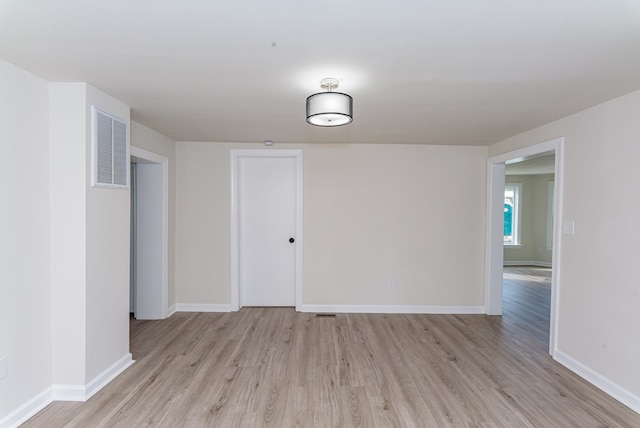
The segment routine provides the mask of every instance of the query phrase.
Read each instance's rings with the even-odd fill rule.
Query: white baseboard
[[[332,313],[396,313],[400,314],[404,313],[409,314],[484,314],[484,307],[480,306],[431,306],[409,305],[303,305],[295,309],[301,312]],[[176,303],[176,312],[233,312],[234,310],[231,305]]]
[[[55,385],[55,384],[51,387],[53,395],[53,401],[74,401],[81,402],[86,401],[86,387],[82,385]]]
[[[17,427],[33,416],[53,401],[86,401],[106,385],[117,376],[134,363],[131,353],[128,353],[113,364],[86,385],[53,385],[48,388],[15,410],[0,421],[0,428],[12,428]]]
[[[53,401],[53,391],[51,386],[22,405],[11,413],[0,420],[0,428],[14,428],[21,425],[48,405]]]
[[[232,305],[220,304],[204,304],[182,303],[176,303],[175,307],[177,312],[232,312],[233,310]]]
[[[175,303],[168,308],[167,317],[168,318],[170,317],[177,312],[176,305]]]
[[[559,350],[554,351],[554,359],[589,382],[634,411],[640,414],[640,397],[634,394],[605,377]]]
[[[87,400],[100,390],[131,365],[135,362],[132,358],[132,354],[128,353],[97,376],[86,385],[52,385],[53,401],[78,401],[82,402]]]
[[[127,353],[123,357],[101,373],[88,383],[85,389],[85,400],[87,400],[109,383],[133,364],[135,363],[131,353]]]
[[[484,314],[484,307],[480,306],[433,306],[411,305],[303,305],[298,309],[302,312],[331,313],[373,313],[396,314]]]
[[[550,262],[536,261],[503,261],[503,266],[526,266],[545,267],[550,268],[552,267],[552,263]]]

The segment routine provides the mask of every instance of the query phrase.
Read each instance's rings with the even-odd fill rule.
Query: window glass
[[[519,245],[519,212],[520,208],[519,204],[521,184],[507,184],[505,187],[504,210],[504,245]]]

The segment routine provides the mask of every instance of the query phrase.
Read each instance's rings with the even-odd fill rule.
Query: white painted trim
[[[52,385],[34,397],[0,420],[0,428],[12,428],[17,427],[32,417],[45,407],[54,401],[76,401],[83,402],[87,400],[100,390],[135,362],[132,358],[132,354],[128,353],[113,364],[95,378],[85,386],[81,385]]]
[[[238,189],[239,181],[238,177],[239,173],[238,163],[241,157],[290,157],[296,159],[297,178],[296,225],[296,267],[295,292],[296,310],[301,312],[302,302],[302,259],[303,237],[302,218],[303,194],[303,149],[230,149],[230,203],[231,211],[230,220],[231,238],[230,242],[231,260],[231,311],[237,311],[240,307],[240,285],[241,281],[240,250],[239,196]]]
[[[177,306],[175,303],[168,308],[168,312],[167,317],[170,317],[177,312]]]
[[[89,399],[120,374],[135,362],[132,358],[132,354],[128,353],[97,376],[86,385],[52,385],[53,401],[78,401],[83,402]]]
[[[87,384],[85,390],[85,400],[89,399],[129,367],[135,363],[131,353],[127,353],[119,360],[114,363]]]
[[[560,137],[548,141],[513,151],[494,156],[488,159],[487,198],[486,252],[485,277],[485,299],[486,313],[492,315],[498,315],[502,313],[502,276],[504,245],[501,241],[502,234],[501,230],[503,220],[499,217],[503,210],[498,200],[503,199],[504,187],[504,171],[505,163],[512,163],[539,154],[550,152],[555,152],[554,202],[555,218],[552,263],[550,327],[549,342],[549,355],[554,356],[557,346],[560,286],[560,274],[561,266],[560,262],[561,246],[562,203],[564,160],[564,138]]]
[[[133,145],[131,145],[130,156],[140,158],[158,164],[168,163],[168,158],[162,155],[143,149]]]
[[[301,305],[300,312],[329,313],[370,313],[393,314],[484,314],[484,307],[480,306],[439,306],[417,305]]]
[[[503,266],[528,266],[541,267],[550,268],[552,267],[552,263],[550,262],[536,261],[503,261]]]
[[[558,328],[560,296],[560,278],[561,266],[560,259],[561,255],[562,237],[563,202],[564,176],[564,138],[560,138],[556,145],[555,154],[554,189],[554,220],[553,231],[552,254],[552,292],[550,314],[550,336],[549,341],[550,351],[550,355],[554,356],[558,346]]]
[[[544,142],[531,145],[523,148],[493,156],[490,159],[492,163],[515,163],[524,160],[528,157],[543,153],[555,151],[558,147],[564,143],[564,137],[559,137],[554,139]]]
[[[574,372],[583,378],[609,395],[634,411],[640,414],[640,397],[620,386],[561,351],[556,349],[554,359],[565,367]]]
[[[297,187],[296,228],[296,236],[297,244],[295,248],[296,250],[296,310],[302,307],[303,303],[302,296],[302,259],[303,255],[302,251],[303,247],[303,230],[302,226],[303,218],[303,150],[296,151],[297,179]]]
[[[53,402],[53,392],[52,387],[49,387],[28,401],[0,420],[0,428],[16,428],[28,420],[48,405]]]
[[[504,218],[503,214],[504,206],[505,163],[494,163],[489,159],[487,163],[487,201],[485,263],[485,314],[490,315],[502,315],[502,302],[503,296],[502,291],[503,262],[504,252],[503,225]]]
[[[239,226],[240,228],[239,215],[239,188],[239,170],[238,166],[239,158],[239,154],[230,149],[230,244],[230,266],[231,270],[230,275],[230,283],[231,305],[233,311],[238,311],[240,307],[240,247],[239,243],[240,235]]]
[[[175,312],[231,312],[239,310],[232,305],[228,304],[206,304],[184,303],[175,303]]]
[[[82,385],[52,385],[53,401],[65,401],[82,402],[86,401],[86,387]]]
[[[139,158],[158,164],[162,164],[162,299],[163,315],[165,319],[169,316],[168,300],[169,256],[169,241],[168,237],[169,221],[169,158],[132,145],[130,148],[130,155]]]

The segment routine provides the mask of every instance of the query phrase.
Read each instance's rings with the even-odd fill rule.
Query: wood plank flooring
[[[539,340],[548,350],[550,321],[551,283],[551,268],[522,266],[524,267],[505,267],[503,273],[503,307],[504,323],[508,325],[513,324],[519,328],[526,331]]]
[[[334,317],[319,317],[309,313],[296,313],[292,308],[244,308],[236,313],[178,313],[163,321],[131,321],[131,350],[137,362],[86,403],[52,403],[23,426],[33,427],[477,427],[640,427],[640,416],[550,359],[541,327],[549,318],[528,313],[525,318],[514,315],[518,292],[505,292],[505,317],[476,315],[408,315],[338,314]]]

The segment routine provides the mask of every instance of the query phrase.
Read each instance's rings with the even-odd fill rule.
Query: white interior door
[[[296,220],[297,170],[296,159],[291,157],[240,157],[239,162],[239,190],[240,232],[240,271],[241,305],[246,306],[296,306]]]
[[[136,220],[135,229],[136,233],[135,248],[135,309],[134,314],[137,319],[163,319],[165,315],[163,296],[163,197],[162,178],[163,170],[162,165],[149,163],[138,163],[136,167]]]

